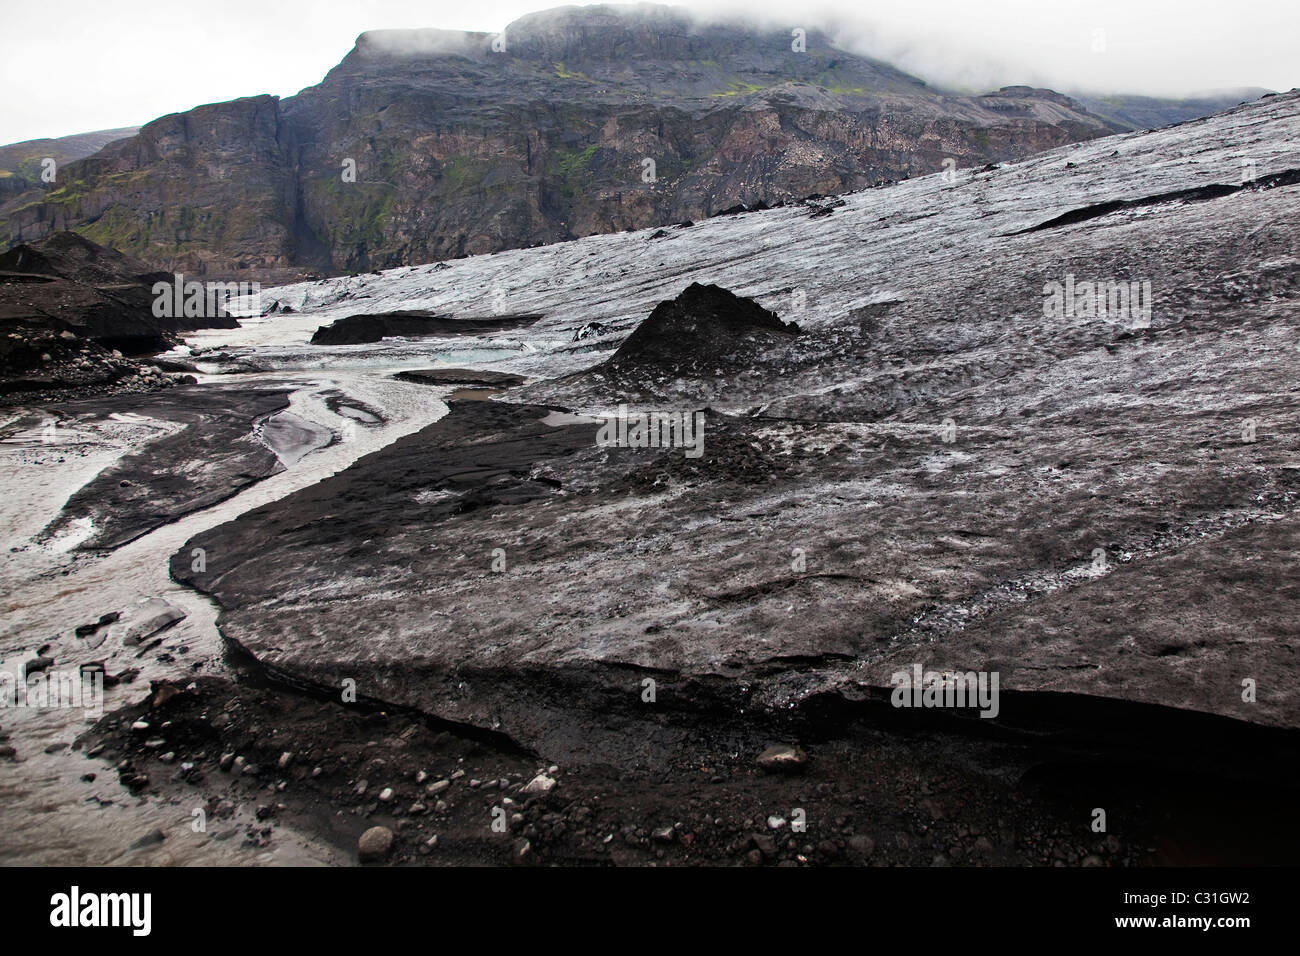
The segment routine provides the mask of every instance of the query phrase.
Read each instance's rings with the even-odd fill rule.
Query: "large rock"
[[[774,336],[799,334],[798,325],[784,322],[750,298],[744,298],[718,286],[692,283],[677,298],[660,303],[597,371],[644,386],[658,379],[678,379],[703,375],[714,376],[720,370],[732,371],[755,366],[760,352],[771,347]]]
[[[756,760],[757,765],[765,771],[773,773],[799,773],[807,766],[807,754],[798,746],[774,744],[765,749]]]
[[[358,855],[361,863],[381,862],[386,859],[391,851],[394,840],[394,834],[388,827],[376,826],[368,829],[360,836],[358,843]]]

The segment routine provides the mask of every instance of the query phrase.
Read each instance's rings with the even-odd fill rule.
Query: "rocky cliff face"
[[[1115,127],[1059,93],[1017,87],[978,97],[948,96],[885,64],[842,51],[811,30],[803,39],[736,26],[698,26],[670,7],[567,7],[521,18],[498,36],[431,30],[368,32],[321,84],[284,101],[264,96],[211,105],[157,119],[131,138],[60,170],[59,181],[43,190],[28,190],[0,205],[0,229],[11,245],[67,228],[172,270],[273,279],[307,271],[354,271],[425,262],[709,216],[729,208],[846,191],[941,169],[948,158],[961,168],[1011,158],[1112,132]]]
[[[140,127],[126,127],[53,138],[45,138],[14,143],[0,147],[0,199],[35,188],[40,188],[46,160],[54,160],[56,170],[66,163],[92,155],[110,143],[135,135]]]

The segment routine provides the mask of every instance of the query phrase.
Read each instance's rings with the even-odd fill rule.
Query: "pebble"
[[[24,665],[24,674],[27,676],[47,670],[54,664],[54,659],[47,656],[39,656]]]
[[[132,844],[130,849],[139,849],[160,844],[167,838],[165,834],[159,827],[141,837]]]
[[[796,773],[802,771],[808,762],[807,754],[798,746],[777,744],[769,746],[759,756],[756,761],[759,768],[767,772],[778,773]]]
[[[760,853],[764,857],[771,857],[775,856],[777,851],[774,839],[770,835],[764,834],[754,834],[750,839],[750,844],[754,847],[755,851]]]
[[[555,787],[556,783],[555,779],[545,774],[538,774],[523,788],[521,792],[528,795],[541,794],[547,794]]]
[[[394,839],[394,833],[386,827],[376,826],[365,831],[361,836],[358,842],[358,854],[361,862],[376,862],[384,860],[391,851]]]

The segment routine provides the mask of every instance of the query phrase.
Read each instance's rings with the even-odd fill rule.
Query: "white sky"
[[[348,52],[358,34],[370,29],[424,27],[497,31],[519,15],[558,5],[554,0],[422,0],[61,0],[57,3],[5,0],[0,8],[0,143],[140,124],[167,113],[240,96],[269,93],[287,96],[316,83]],[[1300,85],[1300,1],[1280,0],[914,0],[683,0],[678,4],[696,11],[745,12],[786,28],[839,23],[846,43],[938,84],[983,91],[1016,82],[1066,91],[1126,92],[1168,95],[1252,86],[1283,90]],[[1105,52],[1092,52],[1095,30],[1105,31]]]

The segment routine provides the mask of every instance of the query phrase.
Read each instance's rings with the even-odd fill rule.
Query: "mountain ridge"
[[[707,217],[722,211],[845,192],[942,169],[1018,159],[1050,147],[1099,137],[1124,128],[1057,92],[1014,86],[981,96],[947,94],[883,62],[839,50],[823,32],[807,31],[802,50],[789,34],[695,22],[674,7],[566,7],[522,17],[497,35],[438,30],[367,31],[321,82],[289,98],[251,96],[158,118],[135,136],[62,168],[57,184],[25,191],[0,204],[0,223],[11,246],[66,228],[169,270],[279,282],[309,274],[370,271]]]

